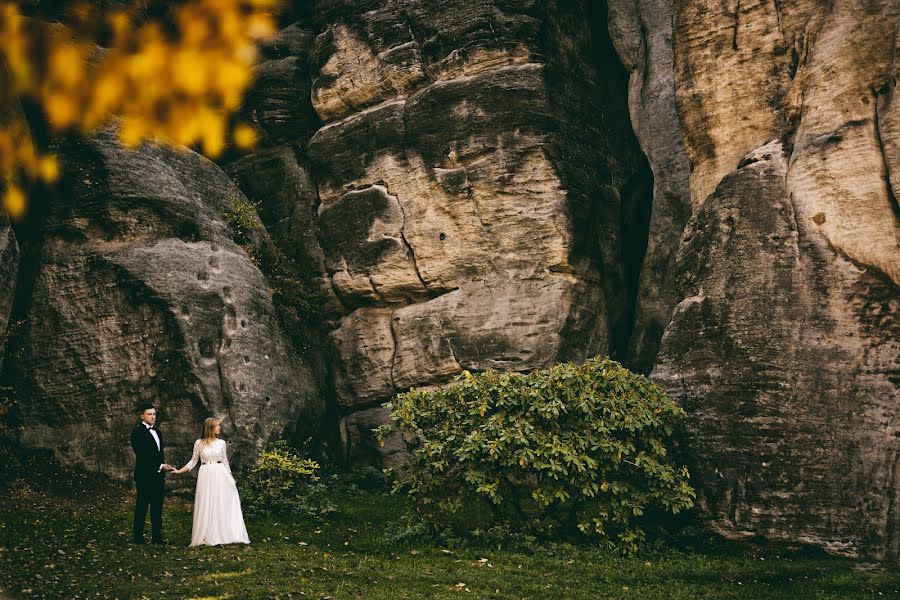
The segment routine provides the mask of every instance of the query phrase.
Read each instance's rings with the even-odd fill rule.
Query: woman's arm
[[[223,440],[222,453],[222,463],[226,468],[228,472],[233,478],[227,456],[227,445]]]
[[[193,448],[193,452],[190,461],[181,468],[173,471],[174,474],[180,474],[191,470],[195,467],[199,460],[202,440],[196,440]]]

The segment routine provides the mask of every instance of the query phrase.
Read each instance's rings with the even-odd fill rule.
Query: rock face
[[[317,2],[316,23],[320,30],[311,57],[313,107],[325,124],[308,143],[319,191],[318,227],[327,273],[346,312],[332,336],[339,355],[335,368],[336,394],[344,417],[342,431],[359,431],[358,421],[374,422],[370,408],[408,387],[442,383],[463,369],[527,370],[599,353],[622,352],[627,344],[629,311],[639,269],[625,260],[641,252],[650,198],[649,173],[628,126],[624,94],[625,74],[617,65],[605,28],[605,7],[587,3],[480,2],[429,3],[401,1],[374,8],[367,2]]]
[[[30,401],[21,405],[24,445],[51,448],[63,462],[79,464],[121,478],[129,477],[133,459],[125,439],[136,420],[136,405],[144,400],[156,403],[169,447],[167,458],[176,465],[186,462],[205,416],[219,416],[236,465],[252,462],[263,444],[286,428],[317,429],[323,409],[309,365],[293,352],[280,331],[265,278],[243,250],[233,243],[224,215],[239,192],[215,165],[193,153],[145,146],[134,152],[124,151],[107,132],[89,142],[73,143],[62,149],[68,171],[60,187],[66,194],[52,203],[44,228],[40,258],[27,317],[25,355],[15,365],[18,390]],[[268,243],[264,230],[259,230],[254,245]]]
[[[898,134],[893,96],[898,70],[897,35],[900,7],[895,1],[853,1],[828,3],[694,2],[676,0],[672,5],[676,104],[689,160],[692,216],[679,249],[676,275],[679,302],[664,336],[652,377],[688,410],[688,442],[703,511],[717,529],[732,536],[757,535],[818,544],[834,552],[896,561],[900,553],[900,478],[900,388],[898,382],[900,347],[900,249],[898,245]]]
[[[715,192],[700,205],[688,226],[678,259],[678,291],[683,297],[666,332],[654,375],[687,410],[694,480],[701,491],[701,509],[712,517],[717,529],[731,535],[758,535],[816,543],[838,553],[895,557],[897,515],[893,509],[900,498],[896,467],[900,453],[896,380],[900,327],[895,317],[900,306],[895,286],[884,275],[854,264],[811,231],[784,184],[789,164],[780,142],[772,142],[749,155],[737,171],[725,177]]]
[[[345,312],[334,292],[326,272],[323,252],[318,238],[317,211],[319,204],[318,190],[307,154],[307,145],[311,136],[322,125],[312,106],[310,94],[309,56],[316,38],[309,16],[301,13],[293,16],[298,20],[285,27],[262,46],[264,59],[257,68],[257,78],[245,100],[243,115],[264,133],[259,146],[253,153],[228,163],[226,170],[249,200],[256,206],[261,220],[274,241],[298,268],[302,276],[322,290],[325,301],[322,310],[323,317],[330,322]]]

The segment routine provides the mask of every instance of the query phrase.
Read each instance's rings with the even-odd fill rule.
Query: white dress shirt
[[[148,423],[142,422],[149,431],[155,442],[157,446],[158,450],[161,449],[160,439],[157,432],[153,426],[146,424]],[[161,472],[163,464],[161,464],[157,472]]]

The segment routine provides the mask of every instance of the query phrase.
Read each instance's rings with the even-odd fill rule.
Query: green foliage
[[[252,237],[252,233],[260,228],[260,224],[258,219],[256,205],[247,201],[236,194],[231,197],[232,205],[232,210],[224,212],[224,216],[232,231],[232,236],[235,242],[240,245],[248,243]]]
[[[279,440],[261,452],[257,466],[252,470],[246,483],[242,488],[242,503],[245,511],[252,515],[303,515],[311,517],[319,517],[336,510],[327,498],[325,486],[319,483],[320,479],[318,473],[320,466],[316,461],[303,457],[283,440]]]
[[[303,353],[326,337],[322,330],[323,321],[320,309],[323,299],[318,289],[305,280],[295,262],[269,240],[264,240],[257,249],[246,247],[247,253],[268,280],[273,299],[283,331],[287,333],[295,349]]]
[[[257,213],[257,204],[246,201],[236,195],[232,197],[232,210],[223,213],[232,232],[232,239],[241,246],[260,271],[266,276],[283,331],[287,333],[295,349],[300,352],[307,351],[325,337],[322,328],[321,306],[323,302],[321,292],[304,277],[293,259],[286,255],[278,246],[265,236],[257,244],[253,243],[253,232],[261,228]]]
[[[780,546],[730,542],[708,533],[636,558],[617,556],[604,548],[542,542],[518,551],[505,542],[502,549],[467,540],[457,546],[436,545],[424,530],[399,530],[398,511],[407,500],[362,490],[354,483],[344,483],[346,475],[328,477],[328,498],[339,510],[328,519],[312,521],[304,517],[248,517],[246,521],[251,545],[235,544],[205,549],[191,548],[192,507],[189,502],[166,502],[164,530],[171,543],[163,552],[152,546],[132,546],[128,529],[134,506],[133,490],[99,476],[80,472],[75,464],[58,465],[48,453],[35,454],[20,472],[22,479],[0,479],[0,591],[12,598],[258,598],[465,598],[595,600],[599,598],[631,598],[643,600],[757,600],[764,598],[808,598],[840,600],[900,597],[900,572],[895,568],[859,568],[858,562]]]
[[[645,377],[634,374],[610,359],[595,358],[579,365],[567,363],[525,374],[489,372],[477,375],[464,371],[452,385],[437,390],[412,390],[388,402],[393,422],[375,431],[381,440],[396,426],[410,441],[411,461],[390,473],[395,477],[394,491],[408,493],[412,501],[411,520],[420,519],[437,529],[461,525],[496,532],[506,526],[511,532],[548,537],[585,537],[599,539],[627,554],[633,554],[646,536],[640,522],[649,510],[675,513],[692,507],[694,495],[687,469],[673,464],[665,445],[683,411]]]

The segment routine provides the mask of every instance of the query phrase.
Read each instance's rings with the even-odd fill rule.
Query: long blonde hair
[[[203,426],[202,440],[204,444],[208,444],[218,438],[213,432],[214,427],[220,423],[217,418],[210,417],[205,420]]]

